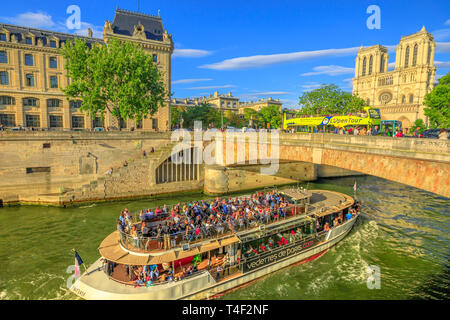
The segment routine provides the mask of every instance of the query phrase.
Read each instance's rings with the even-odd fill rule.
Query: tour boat
[[[270,219],[251,221],[243,226],[189,237],[183,234],[168,234],[155,237],[132,236],[119,230],[114,231],[103,240],[98,249],[101,257],[96,261],[73,283],[70,290],[84,299],[110,299],[114,300],[135,299],[155,300],[180,299],[211,299],[288,266],[312,260],[320,256],[346,236],[350,231],[360,213],[359,203],[349,196],[341,193],[325,190],[308,190],[301,188],[287,188],[282,190],[274,189],[270,191],[284,201],[283,213],[277,211]],[[174,218],[170,216],[134,223],[139,229],[141,222],[152,228]],[[135,278],[144,271],[147,276],[151,270],[153,278]],[[230,201],[250,199],[251,195],[226,199]],[[267,194],[267,189],[260,193]]]

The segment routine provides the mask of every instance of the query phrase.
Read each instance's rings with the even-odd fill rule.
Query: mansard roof
[[[15,35],[18,42],[21,43],[25,43],[25,37],[30,35],[34,35],[38,39],[42,40],[44,46],[48,46],[50,41],[52,37],[56,37],[62,42],[69,40],[73,40],[76,38],[84,40],[89,44],[96,42],[100,43],[104,43],[103,39],[94,38],[82,36],[75,34],[64,33],[58,32],[27,27],[0,23],[0,30],[5,29],[9,31],[11,35]]]
[[[112,29],[115,34],[125,35],[128,36],[132,36],[134,31],[135,26],[140,25],[144,26],[144,31],[147,39],[152,40],[162,41],[163,39],[164,28],[160,16],[154,16],[121,9],[117,8],[116,10],[114,19],[112,25]]]

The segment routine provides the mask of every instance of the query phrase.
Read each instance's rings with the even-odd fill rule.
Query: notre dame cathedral
[[[380,108],[382,120],[401,120],[404,129],[410,128],[416,119],[423,119],[428,126],[428,120],[424,114],[424,105],[422,104],[425,94],[430,92],[433,88],[436,69],[433,65],[436,44],[431,33],[428,33],[424,26],[419,32],[402,37],[396,48],[395,70],[388,71],[388,65],[389,57],[387,47],[377,45],[366,48],[361,47],[357,54],[355,68],[355,76],[353,80],[353,93],[364,99],[371,106]]]

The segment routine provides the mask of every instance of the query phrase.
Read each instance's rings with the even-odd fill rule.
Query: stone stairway
[[[142,155],[128,162],[128,165],[117,168],[113,168],[113,173],[103,175],[79,187],[72,190],[65,190],[60,197],[60,204],[81,201],[92,201],[108,199],[121,198],[136,195],[144,194],[151,191],[150,189],[152,185],[153,177],[156,167],[170,155],[173,148],[177,142],[172,142],[156,150],[152,153],[147,154],[145,158]]]

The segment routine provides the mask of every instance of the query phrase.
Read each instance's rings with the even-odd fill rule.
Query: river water
[[[308,184],[308,188],[329,189],[353,195],[353,184],[356,179],[358,187],[357,198],[363,203],[363,213],[351,233],[341,242],[314,261],[280,270],[247,286],[223,295],[220,299],[449,299],[450,275],[449,271],[450,199],[403,185],[368,176],[324,179]],[[123,208],[128,207],[132,213],[142,208],[197,199],[208,198],[202,194],[197,193],[147,200],[101,203],[69,208],[26,206],[0,208],[0,299],[78,299],[67,288],[67,280],[72,273],[67,273],[68,266],[75,264],[72,248],[76,248],[87,265],[91,264],[99,257],[97,249],[101,241],[111,232],[115,230],[115,221]],[[372,266],[372,270],[379,270],[379,282],[368,280],[367,266]]]

